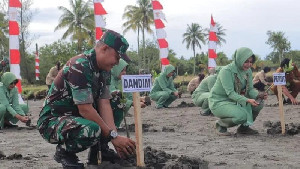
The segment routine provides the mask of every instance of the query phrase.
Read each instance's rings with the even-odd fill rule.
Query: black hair
[[[198,74],[199,80],[200,83],[205,77],[205,75],[201,73]]]
[[[265,73],[267,73],[271,71],[271,68],[269,67],[264,67],[264,69],[263,69]]]
[[[289,66],[290,59],[286,58],[283,60],[282,61],[280,64],[280,67],[283,68],[286,66]]]
[[[61,65],[60,61],[57,61],[56,65],[58,70],[60,70]]]
[[[254,54],[250,57],[252,57],[252,63],[255,63],[256,59],[255,55]]]

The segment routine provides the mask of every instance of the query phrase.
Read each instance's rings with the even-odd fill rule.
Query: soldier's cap
[[[124,59],[126,61],[130,61],[130,59],[126,53],[127,48],[128,50],[129,45],[127,41],[123,36],[118,33],[114,31],[110,30],[107,29],[102,36],[100,40],[102,42],[112,48],[115,49],[116,52],[119,53],[120,57]]]

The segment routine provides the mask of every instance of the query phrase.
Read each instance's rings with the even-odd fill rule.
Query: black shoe
[[[253,135],[258,134],[260,133],[256,130],[249,128],[251,127],[240,125],[237,130],[237,133],[240,134],[244,134]]]
[[[211,111],[210,110],[205,112],[200,111],[200,114],[203,116],[208,116],[212,115]]]
[[[164,105],[162,106],[165,108],[170,108],[168,106]]]
[[[111,161],[109,162],[114,163],[119,160],[120,160],[120,158],[117,153],[113,150],[109,148],[108,143],[105,144],[104,142],[102,145],[101,143],[101,157],[102,161]]]
[[[57,145],[56,150],[56,152],[54,156],[54,160],[59,163],[61,163],[64,169],[84,169],[84,164],[80,162],[78,158],[75,153],[68,152],[64,149],[60,146],[62,145]]]
[[[10,122],[6,122],[5,124],[4,122],[4,128],[17,128],[19,126],[17,125],[11,124]]]
[[[99,149],[99,145],[97,142],[97,144],[91,147],[90,147],[88,155],[88,160],[87,164],[90,165],[98,165],[98,155]]]

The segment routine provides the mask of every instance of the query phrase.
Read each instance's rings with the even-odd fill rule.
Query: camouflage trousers
[[[64,116],[54,117],[49,116],[44,120],[38,123],[38,129],[43,138],[47,141],[52,144],[60,144],[69,152],[77,153],[85,150],[94,145],[100,141],[101,131],[100,126],[94,122],[81,117],[71,116]]]

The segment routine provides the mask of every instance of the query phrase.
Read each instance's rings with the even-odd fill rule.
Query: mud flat
[[[198,107],[179,107],[180,104],[188,105],[192,102],[190,95],[186,94],[181,98],[172,103],[169,108],[159,109],[155,109],[155,103],[148,107],[142,109],[143,131],[143,137],[145,152],[145,163],[148,168],[169,168],[173,169],[186,168],[198,168],[228,169],[235,168],[240,169],[287,168],[292,169],[300,168],[300,136],[299,132],[300,112],[300,105],[284,105],[286,128],[286,135],[282,135],[279,123],[279,109],[276,105],[277,101],[275,96],[271,95],[265,103],[267,105],[260,113],[252,127],[260,132],[258,135],[234,135],[230,137],[223,137],[217,136],[212,126],[213,122],[218,118],[210,116],[201,116]],[[36,169],[51,168],[51,169],[62,168],[60,164],[56,163],[53,159],[55,149],[55,145],[49,144],[43,139],[35,128],[36,122],[42,105],[42,101],[29,101],[31,118],[33,126],[29,127],[19,123],[19,128],[0,130],[0,169],[7,169],[32,168]],[[130,117],[126,117],[130,130],[130,137],[135,138],[133,109],[129,111]],[[103,163],[99,168],[120,168],[120,166],[107,163]],[[87,150],[78,154],[79,158],[83,161],[86,161],[87,155]],[[236,127],[228,129],[231,132],[236,132]],[[124,128],[123,131],[119,131],[121,135],[126,135]],[[270,133],[270,129],[274,129],[274,134]]]

